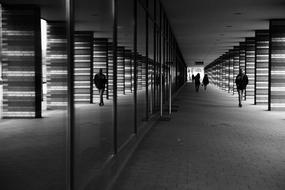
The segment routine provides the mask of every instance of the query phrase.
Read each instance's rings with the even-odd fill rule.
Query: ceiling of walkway
[[[181,0],[177,1],[169,0],[161,0],[169,18],[172,27],[188,66],[194,65],[195,61],[204,61],[205,66],[211,62],[240,42],[244,40],[245,37],[254,37],[254,30],[261,29],[269,29],[269,24],[268,20],[274,18],[285,18],[285,0]]]
[[[285,0],[180,0],[176,1],[170,0],[161,0],[166,11],[172,27],[188,66],[194,65],[195,61],[204,61],[205,66],[240,42],[246,37],[254,37],[254,30],[261,29],[269,29],[269,19],[276,18],[285,18]],[[98,1],[90,0],[76,0],[76,16],[76,23],[77,28],[96,31],[98,34],[102,33],[111,36],[112,24],[111,17],[113,13],[105,10],[111,10],[112,5],[111,0]],[[64,19],[64,14],[65,0],[2,0],[3,3],[28,4],[37,4],[41,6],[43,18],[53,20],[60,20]],[[130,0],[123,0],[124,3],[133,2]],[[94,23],[98,23],[102,24],[95,27]],[[125,28],[129,28],[127,24]]]

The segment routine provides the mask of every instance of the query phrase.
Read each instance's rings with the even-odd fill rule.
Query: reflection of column
[[[237,91],[235,81],[235,79],[239,72],[239,48],[238,46],[234,46],[234,76],[233,80],[234,84],[234,93],[238,92]]]
[[[285,54],[285,19],[281,20],[270,20],[270,32],[269,65],[269,90],[270,94],[269,99],[269,109],[280,110],[285,110]]]
[[[248,100],[249,98],[252,102],[254,99],[254,90],[255,78],[254,74],[255,66],[255,38],[246,38],[246,64],[245,71],[248,77],[249,82],[248,83],[246,91],[247,92],[246,94]]]
[[[108,39],[106,38],[95,38],[93,44],[93,78],[95,74],[99,73],[99,69],[101,68],[108,79],[108,83],[106,87],[108,89],[103,93],[106,94],[108,99],[109,85],[111,81],[109,81],[111,77],[108,76],[108,71],[109,71],[107,66],[108,64]],[[98,89],[93,84],[93,101],[94,101],[98,102],[100,97],[99,94]]]
[[[47,23],[47,109],[54,109],[65,110],[67,107],[67,100],[68,102],[67,95],[67,54],[66,49],[67,51],[66,27],[66,23],[59,21],[53,21]]]
[[[141,66],[140,64],[141,70],[141,84],[142,90],[146,90],[146,68],[147,70],[146,65],[146,60],[147,58],[143,56],[142,58],[141,56]]]
[[[149,67],[148,65],[149,72],[148,70],[149,78],[149,92],[150,90],[149,97],[149,106],[150,114],[154,113],[153,112],[154,104],[154,79],[153,81],[154,77],[153,79],[154,73],[154,64],[153,60],[149,59]]]
[[[219,87],[222,88],[223,84],[223,66],[222,57],[220,57],[219,60]]]
[[[225,53],[222,57],[222,64],[221,62],[222,66],[222,90],[226,90],[226,55]]]
[[[240,42],[239,57],[239,65],[242,70],[243,68],[243,72],[245,72],[246,67],[245,56],[245,47],[246,43],[244,42]],[[245,90],[244,94],[244,98],[246,101],[246,94],[247,90]]]
[[[109,99],[113,98],[113,77],[114,73],[113,68],[113,44],[114,43],[110,42],[108,44],[108,52],[107,57],[108,61],[107,65],[108,65],[107,69],[108,77],[108,87],[107,85],[108,91],[107,98]]]
[[[137,57],[137,90],[142,90],[142,64],[143,66],[142,59],[143,59],[141,55],[138,54]]]
[[[132,54],[131,50],[125,50],[125,55],[124,59],[125,65],[125,70],[124,74],[125,80],[124,86],[125,84],[125,93],[128,94],[132,92],[132,61],[131,63],[132,59]]]
[[[255,104],[268,104],[268,82],[269,52],[269,30],[257,30],[255,34],[256,41],[255,58],[255,74],[256,78],[255,83]]]
[[[75,47],[74,57],[75,55],[74,64],[74,94],[74,99],[76,103],[92,103],[93,99],[92,97],[93,91],[93,33],[91,32],[76,32],[74,42],[75,42],[74,49]]]
[[[3,44],[2,45],[2,56],[1,58],[3,71],[3,117],[9,118],[10,117],[41,117],[42,83],[41,58],[41,38],[40,29],[41,25],[40,18],[40,8],[33,6],[18,5],[10,6],[6,5],[2,7],[2,27],[3,32],[2,37]]]
[[[131,63],[131,92],[134,92],[135,87],[134,82],[135,84],[135,75],[134,77],[135,69],[135,62],[134,64],[135,60],[135,56],[134,52],[132,52]]]
[[[125,67],[124,69],[124,47],[118,47],[117,50],[117,91],[118,95],[123,95],[124,93],[125,80],[124,71]]]
[[[229,78],[230,82],[229,80],[230,88],[230,93],[233,93],[234,87],[234,50],[230,50],[229,54],[230,64],[230,72],[229,70],[230,76]]]
[[[148,120],[149,118],[149,48],[149,20],[148,15],[146,12],[145,19],[145,76],[145,83],[146,81],[145,90],[146,90],[145,94],[146,106],[145,119]],[[145,7],[147,8],[145,9],[149,9],[149,1],[145,1],[146,3]]]
[[[228,51],[225,55],[225,91],[229,92],[229,61],[230,63],[229,58],[229,53]]]
[[[230,56],[230,52],[227,52],[227,84],[228,82],[227,86],[227,90],[229,94],[231,90],[231,83],[230,85],[231,79],[231,63]]]
[[[154,84],[153,93],[153,103],[154,109],[156,109],[157,101],[157,95],[156,95],[158,91],[157,88],[157,77],[156,79],[157,73],[157,51],[158,53],[157,48],[157,1],[153,1],[153,7],[154,11],[153,18],[154,19],[153,26],[153,56],[153,86]]]

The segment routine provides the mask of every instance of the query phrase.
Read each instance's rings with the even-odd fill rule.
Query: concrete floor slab
[[[208,190],[236,190],[240,189],[267,190],[285,190],[285,119],[284,112],[268,112],[264,106],[255,106],[245,101],[242,108],[238,108],[238,102],[237,97],[210,86],[206,92],[202,90],[198,93],[194,92],[193,86],[189,83],[173,103],[178,106],[178,111],[173,113],[171,121],[167,122],[160,122],[148,135],[140,145],[132,158],[122,173],[114,186],[113,190],[142,190],[146,189],[159,190],[163,189],[166,190]]]

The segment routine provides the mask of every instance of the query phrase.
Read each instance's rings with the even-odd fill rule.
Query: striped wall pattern
[[[269,64],[269,30],[257,30],[255,34],[256,43],[255,62],[256,83],[255,88],[255,103],[258,104],[268,104],[268,88],[269,82],[268,84],[269,77],[268,79],[269,72],[269,68],[268,70]]]
[[[41,68],[41,58],[40,23],[40,12],[39,8],[32,6],[7,6],[3,6],[1,11],[2,23],[2,45],[1,54],[3,86],[3,118],[22,118],[41,117],[41,99],[42,95],[41,90],[41,77],[42,73]]]
[[[142,56],[141,63],[141,73],[142,87],[144,91],[146,87],[146,68],[147,70],[146,65],[146,57],[144,56]]]
[[[107,99],[112,99],[113,95],[113,73],[114,75],[113,68],[113,44],[112,42],[108,42],[108,46],[106,47],[108,47],[107,54],[108,58],[107,56],[108,61],[107,66],[108,64],[107,69],[108,82],[107,89]]]
[[[240,42],[239,55],[239,68],[243,70],[244,73],[245,71],[246,66],[245,57],[245,53],[246,43],[244,42]],[[245,96],[242,98],[246,99],[246,91],[247,91],[246,89],[243,95]]]
[[[215,65],[213,70],[214,70],[213,76],[213,80],[215,85],[218,85],[218,71],[217,67],[219,66]]]
[[[223,69],[222,60],[221,56],[218,60],[218,85],[221,89],[223,85]]]
[[[131,90],[132,88],[132,92],[134,92],[135,89],[134,88],[135,84],[134,86],[135,80],[134,74],[135,70],[134,63],[134,59],[135,55],[133,51],[132,53],[131,62],[132,66],[131,64],[132,73],[131,71],[131,77],[132,81],[131,79],[132,83],[131,81],[132,86]]]
[[[223,55],[222,61],[221,65],[222,63],[222,90],[227,90],[227,84],[228,86],[227,79],[227,62],[226,55]]]
[[[229,50],[229,58],[227,61],[227,53],[221,56],[205,67],[205,72],[207,72],[211,78],[211,82],[218,86],[220,89],[225,90],[225,77],[230,81],[229,86],[229,92],[231,92],[231,81],[234,83],[235,79],[239,72],[240,68],[244,70],[248,77],[249,81],[247,88],[245,99],[249,100],[249,103],[268,105],[268,110],[285,110],[285,19],[272,19],[270,22],[270,30],[255,30],[255,37],[251,37],[245,38],[245,42],[240,42],[239,46],[234,46],[234,49]],[[232,84],[234,88],[234,93],[236,90],[236,85]],[[225,65],[227,65],[229,70],[225,69]],[[228,71],[228,76],[224,71]],[[213,79],[216,75],[217,80]],[[233,70],[233,76],[231,73]]]
[[[225,80],[226,86],[225,90],[229,92],[230,90],[230,79],[229,81],[230,75],[230,61],[229,52],[227,52],[225,56],[225,62],[226,72],[226,76]]]
[[[99,70],[102,69],[104,75],[108,78],[108,71],[107,67],[108,63],[108,39],[106,38],[94,38],[93,41],[93,84],[93,102],[95,103],[97,102],[98,103],[100,98],[98,89],[96,87],[94,83],[94,77],[98,72],[99,74]],[[108,85],[107,83],[104,93],[104,97],[107,97],[108,93]]]
[[[270,23],[270,57],[269,61],[270,75],[270,79],[269,79],[271,83],[270,86],[270,109],[272,109],[285,110],[285,20],[271,20]]]
[[[125,93],[125,51],[124,47],[118,47],[117,50],[118,50],[117,57],[117,91],[118,95],[124,95]]]
[[[46,64],[47,68],[47,109],[54,109],[63,110],[67,109],[67,104],[68,100],[67,95],[67,54],[67,50],[66,27],[66,22],[47,22],[47,60]]]
[[[133,75],[133,66],[132,55],[132,51],[130,50],[125,50],[125,55],[124,59],[125,65],[125,71],[124,75],[125,81],[125,93],[127,94],[132,93],[132,88],[133,82],[132,84],[133,77],[132,79]]]
[[[230,50],[229,53],[229,92],[232,93],[233,93],[234,89],[234,50]]]
[[[75,42],[74,49],[75,47],[74,58],[74,101],[77,103],[92,103],[93,80],[93,33],[91,32],[76,32],[74,42]]]
[[[250,99],[253,104],[254,102],[254,97],[255,93],[254,89],[255,79],[255,38],[246,38],[246,60],[245,58],[246,63],[245,72],[248,77],[248,81],[249,81],[246,89],[246,93],[247,99]]]
[[[142,90],[142,67],[143,63],[142,56],[138,54],[137,57],[137,88],[138,90]]]
[[[237,91],[236,85],[235,82],[236,76],[238,75],[239,71],[239,61],[240,63],[239,58],[240,58],[239,55],[239,48],[240,47],[236,46],[235,45],[233,54],[234,58],[234,76],[233,80],[234,86],[234,93],[238,92]]]

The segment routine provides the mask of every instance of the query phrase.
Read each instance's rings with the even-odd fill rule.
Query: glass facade
[[[0,156],[1,178],[0,189],[10,190],[19,189],[43,190],[82,189],[91,188],[104,189],[122,163],[126,154],[151,126],[152,121],[162,116],[171,114],[171,96],[186,82],[186,65],[173,34],[165,12],[159,0],[125,0],[91,1],[83,0],[53,1],[48,3],[29,1],[19,5],[17,0],[3,1],[0,10],[0,50],[1,56],[0,117],[1,143],[8,145],[0,147]]]

